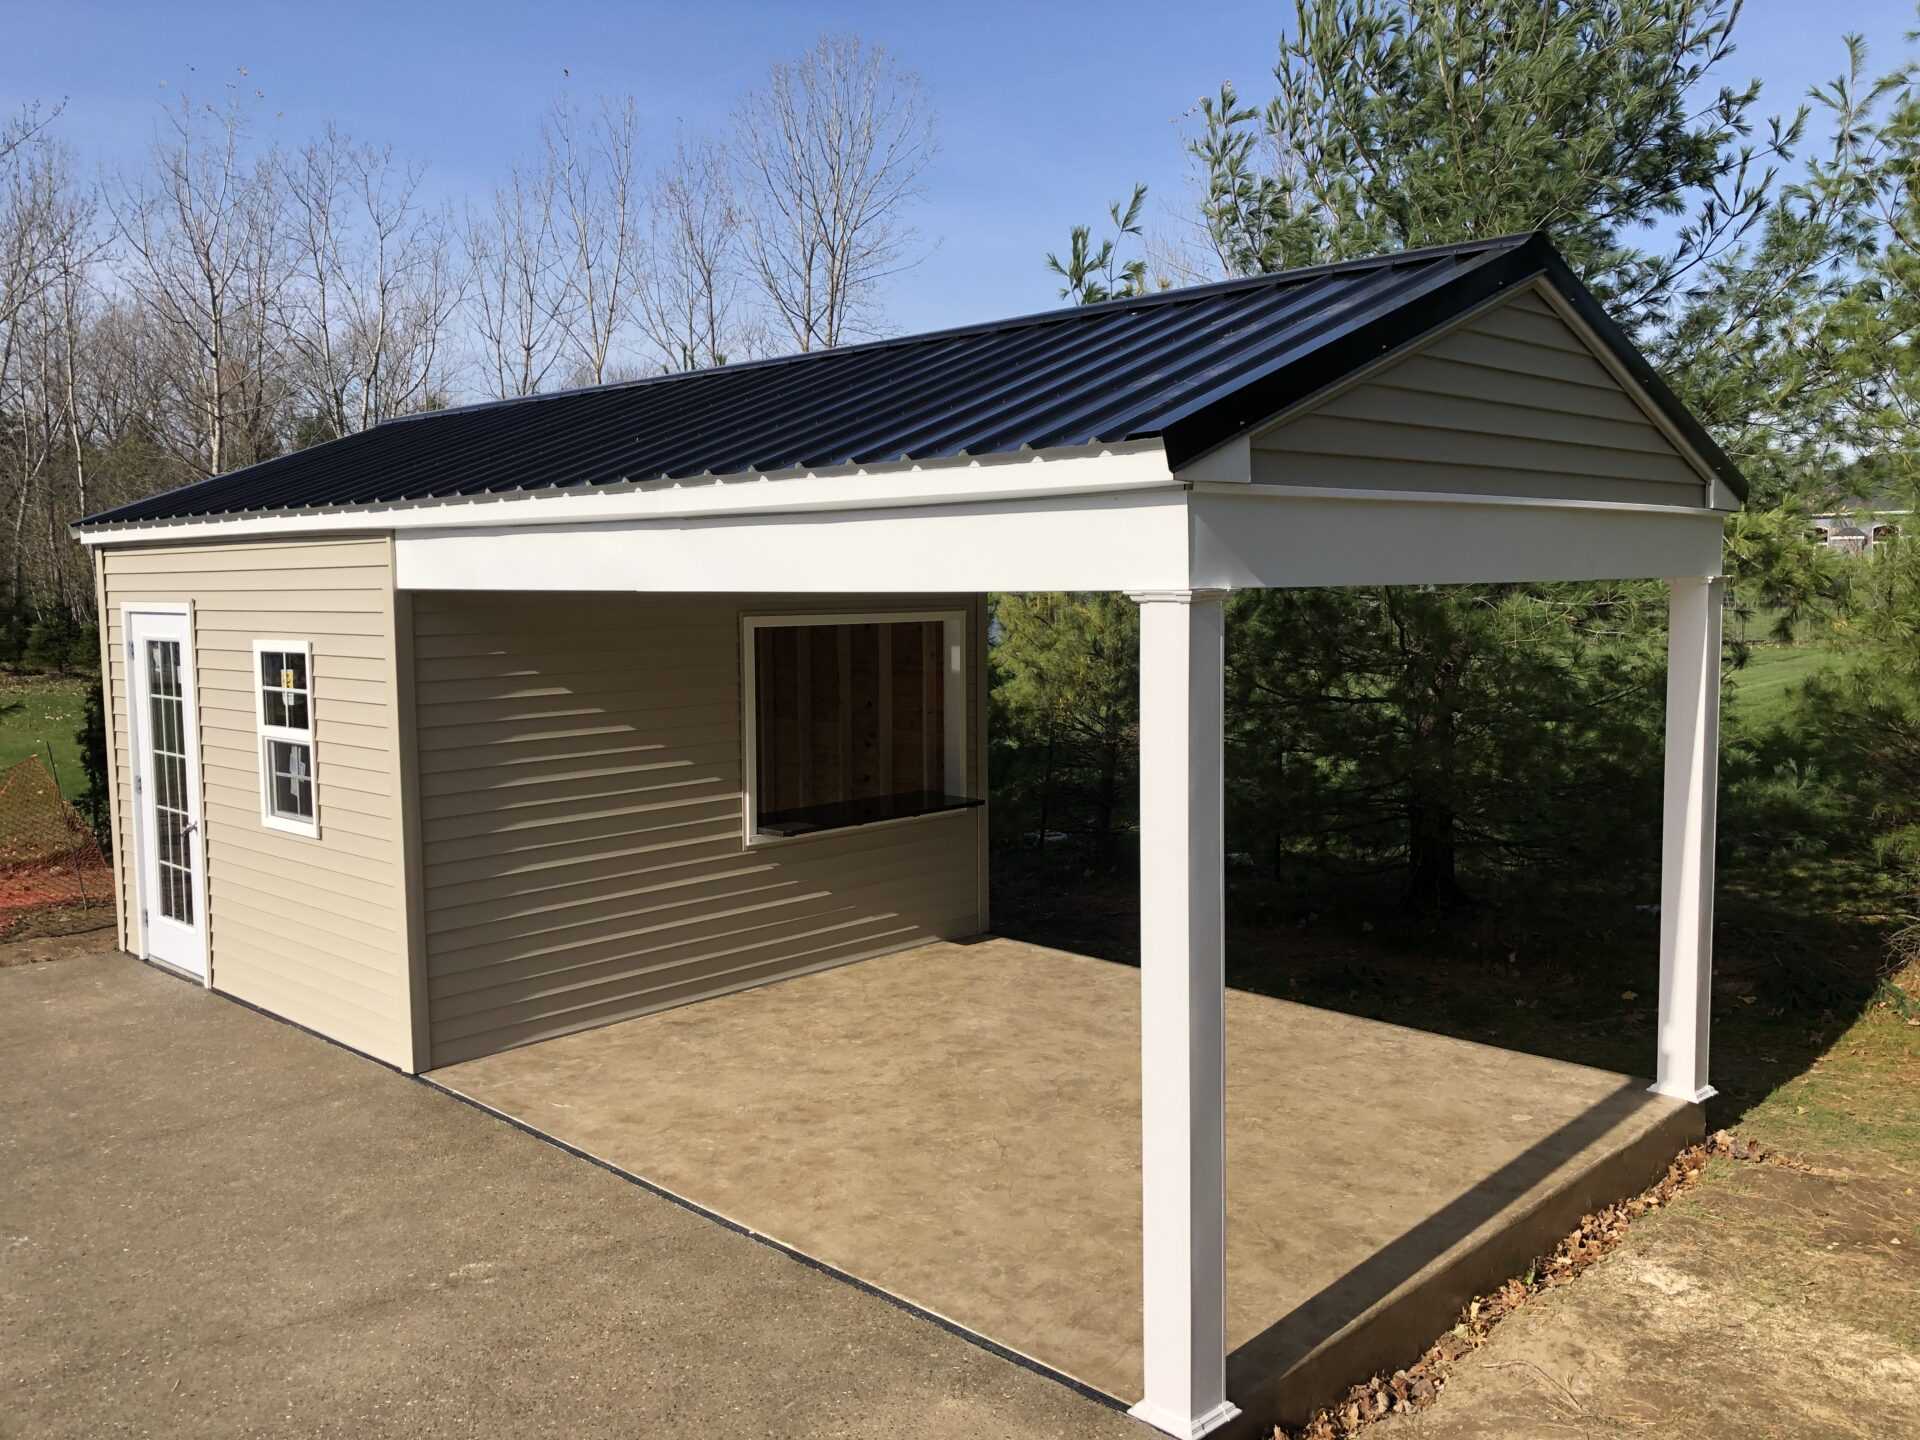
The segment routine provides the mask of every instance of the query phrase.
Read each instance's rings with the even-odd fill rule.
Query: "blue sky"
[[[1267,95],[1277,37],[1291,4],[986,5],[696,3],[447,4],[85,3],[59,5],[10,7],[0,61],[0,103],[67,98],[61,131],[91,165],[135,164],[153,131],[156,104],[184,84],[210,96],[245,66],[248,83],[265,93],[268,135],[293,144],[329,121],[428,162],[434,187],[450,195],[483,193],[514,155],[530,148],[540,112],[566,85],[583,97],[632,93],[659,148],[670,145],[675,125],[714,129],[770,61],[801,50],[822,30],[851,30],[890,49],[925,79],[939,117],[942,146],[916,223],[939,247],[917,268],[895,279],[885,308],[891,327],[909,331],[1031,310],[1055,303],[1055,286],[1040,264],[1075,220],[1095,220],[1136,178],[1150,183],[1164,224],[1184,194],[1183,117],[1197,99],[1231,77],[1249,97]],[[1726,78],[1761,77],[1767,109],[1790,109],[1810,84],[1839,72],[1841,27],[1865,32],[1880,68],[1905,52],[1903,33],[1915,23],[1911,0],[1852,0],[1813,8],[1797,0],[1750,0]]]

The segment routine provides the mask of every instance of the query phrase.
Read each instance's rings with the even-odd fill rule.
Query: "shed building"
[[[428,1071],[988,927],[985,595],[992,591],[1123,590],[1141,604],[1143,1329],[1137,1415],[1174,1435],[1202,1435],[1263,1402],[1226,1391],[1221,597],[1238,587],[1661,578],[1672,591],[1657,1094],[1689,1108],[1705,1097],[1723,516],[1745,493],[1740,476],[1542,237],[1522,236],[1248,279],[806,355],[413,416],[94,516],[75,528],[95,557],[110,727],[122,947],[408,1072]]]

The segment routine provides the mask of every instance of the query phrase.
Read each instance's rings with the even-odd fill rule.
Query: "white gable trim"
[[[1608,346],[1602,343],[1559,290],[1543,280],[1531,289],[1549,304],[1634,402],[1696,471],[1708,488],[1708,504],[1714,509],[1739,509],[1741,504],[1702,455],[1690,444],[1661,407],[1656,404]]]

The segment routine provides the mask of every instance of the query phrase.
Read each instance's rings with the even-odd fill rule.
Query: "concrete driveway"
[[[403,1076],[105,949],[96,953],[0,970],[0,1435],[709,1436],[1141,1436],[1147,1432],[1123,1416]]]

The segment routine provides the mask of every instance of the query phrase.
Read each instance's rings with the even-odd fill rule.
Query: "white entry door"
[[[184,608],[128,608],[126,620],[131,697],[141,944],[147,957],[205,980],[207,971],[197,720],[194,695],[190,618]]]

